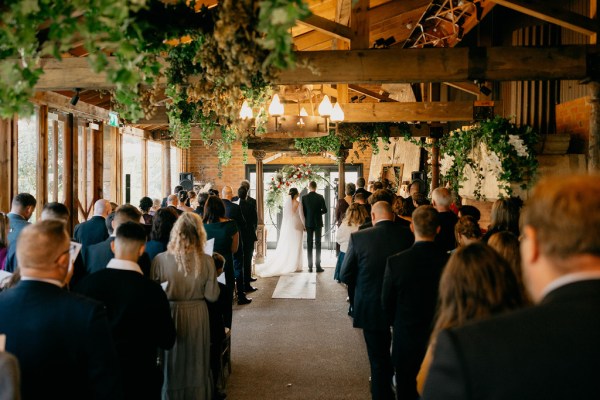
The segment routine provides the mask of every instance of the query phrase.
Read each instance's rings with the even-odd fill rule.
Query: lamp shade
[[[299,116],[304,117],[308,116],[308,114],[304,107],[302,107],[299,113]]]
[[[339,103],[336,103],[333,108],[331,115],[331,121],[334,122],[339,122],[344,121],[345,116],[343,111]]]
[[[253,117],[252,110],[249,106],[247,101],[245,100],[242,105],[239,116],[242,120],[252,119]]]
[[[284,111],[284,107],[282,103],[280,102],[278,94],[275,94],[270,105],[268,110],[270,115],[273,116],[279,116],[283,115]]]
[[[318,110],[319,114],[323,117],[327,117],[331,115],[333,108],[328,96],[326,94],[323,99],[319,105]]]

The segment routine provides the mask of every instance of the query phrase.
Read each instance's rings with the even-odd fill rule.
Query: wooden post
[[[113,202],[120,204],[123,200],[122,195],[122,135],[117,127],[111,127],[110,135],[111,137],[111,145],[113,164],[111,171],[111,190],[110,197]]]
[[[255,263],[259,264],[264,263],[264,259],[266,254],[266,235],[264,221],[264,202],[263,161],[266,155],[266,152],[261,150],[255,150],[251,153],[256,160],[256,195],[258,219],[257,234],[257,241]]]
[[[340,150],[340,154],[338,157],[338,199],[341,199],[345,197],[345,161],[348,156],[348,150]]]
[[[92,137],[92,196],[90,200],[90,204],[87,205],[88,208],[92,208],[95,202],[103,197],[103,182],[104,158],[103,160],[104,129],[103,122],[101,121],[97,123],[98,125],[98,130],[90,130]]]
[[[165,140],[167,141],[163,141],[163,158],[162,156],[163,165],[162,170],[163,174],[162,187],[164,196],[167,196],[172,193],[173,188],[171,185],[171,151],[170,140]]]
[[[600,148],[599,150],[600,142],[600,82],[596,81],[593,81],[588,84],[588,88],[590,95],[590,122],[589,145],[588,168],[588,172],[597,172],[600,167]]]
[[[43,205],[48,202],[48,107],[45,105],[40,105],[38,112],[38,150],[37,167],[36,190],[36,201],[37,199],[36,215],[38,219],[40,218]]]
[[[142,146],[142,196],[147,196],[148,192],[148,141],[145,137],[141,142]]]
[[[12,199],[17,193],[17,181],[18,139],[17,129],[18,123],[16,114],[13,118],[5,119],[0,119],[0,211],[5,212],[9,212],[11,208]]]
[[[436,189],[439,185],[439,170],[440,172],[439,163],[439,155],[438,138],[432,138],[432,151],[431,155],[432,161],[432,175],[431,190]]]
[[[73,114],[68,114],[63,120],[64,127],[63,132],[64,154],[63,190],[64,194],[63,198],[63,202],[70,211],[70,215],[68,223],[68,229],[71,234],[75,226],[78,222],[77,191],[77,185],[73,185],[77,180],[77,135],[74,135],[74,121]]]
[[[59,175],[58,166],[59,154],[58,150],[59,144],[59,124],[58,120],[53,120],[53,137],[52,135],[53,142],[53,176],[52,199],[54,202],[58,202],[58,187],[59,187],[58,183]]]

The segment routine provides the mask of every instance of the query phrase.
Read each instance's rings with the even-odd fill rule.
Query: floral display
[[[294,187],[301,191],[308,186],[311,181],[329,183],[322,175],[322,170],[309,164],[301,164],[299,165],[286,165],[276,172],[269,183],[267,191],[266,201],[267,207],[271,210],[282,207],[284,198],[292,187]]]

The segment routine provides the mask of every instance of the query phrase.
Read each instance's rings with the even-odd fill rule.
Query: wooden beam
[[[314,14],[302,20],[298,20],[298,23],[311,27],[320,32],[325,33],[337,39],[349,41],[353,38],[353,33],[351,28],[328,19]]]
[[[59,156],[58,152],[59,142],[59,124],[58,120],[53,120],[53,137],[52,135],[53,142],[52,146],[53,148],[53,182],[52,199],[55,203],[59,201],[58,196],[58,190],[59,170],[58,172],[59,164]]]
[[[18,156],[17,152],[18,146],[18,131],[17,133],[18,122],[16,114],[13,118],[4,119],[0,119],[0,211],[7,213],[11,210],[12,199],[17,193],[17,177],[18,164],[17,160]]]
[[[384,102],[397,102],[397,100],[392,99],[387,96],[377,93],[354,84],[350,84],[349,83],[348,88],[357,92],[378,100]]]
[[[37,199],[36,215],[38,219],[40,218],[43,205],[48,202],[48,106],[43,105],[38,108],[38,127],[37,131],[38,135],[38,152],[37,165],[36,188],[36,201]]]
[[[297,150],[295,147],[295,139],[263,139],[249,138],[248,143],[248,149],[252,150],[273,151],[280,151]]]
[[[49,107],[72,113],[77,115],[81,115],[95,119],[100,119],[108,121],[109,117],[109,110],[79,101],[75,107],[70,102],[70,98],[66,96],[56,93],[48,91],[44,92],[36,92],[32,101],[35,104],[43,104]],[[62,73],[67,75],[66,78],[68,78],[71,72],[67,70],[62,70]],[[88,74],[93,74],[88,68]],[[70,65],[69,61],[65,66]]]
[[[396,16],[427,6],[433,1],[429,0],[396,0],[374,7],[369,10],[369,18],[372,25],[374,25]]]
[[[445,85],[449,86],[476,96],[480,95],[479,87],[473,83],[467,82],[444,82]]]
[[[72,114],[68,114],[62,119],[64,126],[63,133],[64,153],[63,176],[63,202],[70,212],[68,227],[69,232],[72,233],[75,226],[78,222],[78,210],[76,201],[77,197],[77,185],[75,185],[77,173],[76,166],[76,159],[77,153],[73,150],[78,146],[76,145],[77,135],[73,135],[74,120]]]
[[[103,152],[103,129],[104,127],[102,122],[98,122],[98,130],[94,130],[90,129],[92,137],[92,177],[91,181],[92,185],[92,197],[88,206],[91,208],[96,201],[104,197],[103,190],[103,173],[104,169]]]
[[[351,28],[353,37],[349,47],[354,50],[363,49],[367,49],[370,47],[369,36],[370,32],[369,13],[369,0],[357,0],[351,12]]]
[[[552,23],[574,31],[586,35],[593,35],[597,33],[597,26],[594,20],[586,16],[571,11],[561,7],[556,7],[549,4],[545,1],[533,0],[491,0],[492,2],[539,19],[543,21]]]

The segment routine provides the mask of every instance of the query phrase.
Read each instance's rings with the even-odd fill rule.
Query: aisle
[[[325,272],[318,274],[316,300],[288,299],[272,299],[271,296],[279,278],[260,278],[255,284],[260,290],[251,294],[252,304],[244,306],[234,306],[234,316],[232,334],[232,360],[233,370],[227,386],[228,400],[245,400],[296,399],[300,400],[327,399],[370,399],[368,381],[370,374],[366,352],[361,330],[354,329],[347,314],[346,292],[344,287],[333,280],[333,265],[328,251],[323,251]]]

